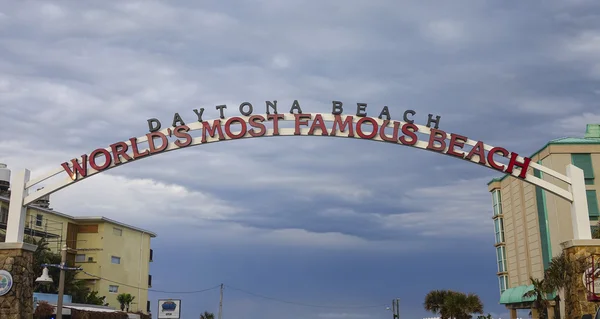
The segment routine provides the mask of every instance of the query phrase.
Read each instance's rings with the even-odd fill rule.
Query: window
[[[150,312],[151,310],[151,306],[150,301],[147,301],[147,312]]]
[[[118,228],[114,228],[113,226],[113,234],[117,236],[122,236],[122,229]]]
[[[494,220],[495,228],[495,235],[496,243],[500,243],[504,242],[504,235],[503,218],[497,218]]]
[[[42,214],[37,214],[36,219],[36,226],[42,226],[43,216]]]
[[[586,193],[587,197],[588,207],[589,216],[592,217],[599,217],[600,215],[598,204],[597,195],[595,190],[587,190]]]
[[[7,223],[8,215],[8,207],[6,207],[2,206],[1,208],[0,206],[0,223]]]
[[[592,163],[591,154],[571,154],[572,164],[583,170],[584,172],[585,183],[588,185],[594,185],[594,175]]]
[[[497,250],[497,256],[498,268],[498,272],[505,272],[506,270],[506,257],[505,248],[504,246],[500,246],[496,248]]]
[[[499,279],[499,285],[501,295],[507,288],[508,290],[508,276],[506,275],[502,275],[498,277]]]
[[[109,292],[112,293],[118,293],[118,286],[114,285],[109,285]]]
[[[112,256],[111,258],[111,262],[114,264],[119,264],[121,263],[121,259],[120,257]]]
[[[502,214],[501,199],[501,195],[499,190],[494,190],[492,193],[493,204],[494,212],[494,216]]]
[[[84,254],[77,254],[75,257],[75,262],[85,262],[86,260],[86,255]]]
[[[152,275],[148,275],[148,287],[152,287]]]
[[[150,249],[149,261],[152,262],[153,260],[153,251],[154,250]]]

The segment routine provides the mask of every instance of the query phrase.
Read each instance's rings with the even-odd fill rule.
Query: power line
[[[185,294],[192,294],[210,291],[221,287],[221,285],[225,286],[233,290],[239,291],[246,294],[272,301],[300,306],[318,308],[333,308],[360,309],[383,307],[389,306],[387,304],[369,305],[355,306],[357,305],[340,305],[336,306],[330,305],[321,305],[309,304],[301,302],[290,301],[267,296],[225,284],[220,284],[209,288],[191,291],[169,291],[152,289],[145,287],[139,287],[127,284],[91,274],[83,270],[79,270],[89,276],[135,289],[140,289],[155,292],[162,293]]]
[[[89,273],[85,271],[81,270],[81,272],[82,272],[89,276],[99,279],[118,284],[124,286],[132,288],[145,290],[153,292],[165,293],[184,294],[191,294],[204,292],[216,289],[220,287],[220,285],[217,285],[213,287],[200,290],[190,291],[167,291],[152,289],[145,287],[139,287],[119,282],[98,276]]]
[[[386,304],[373,305],[355,306],[342,305],[338,306],[318,305],[297,302],[284,300],[255,293],[245,290],[238,288],[236,288],[226,284],[225,286],[231,289],[235,290],[254,296],[269,300],[290,304],[301,306],[319,308],[347,308],[345,309],[351,308],[355,309],[362,308],[362,309],[367,308],[372,308],[389,306]]]

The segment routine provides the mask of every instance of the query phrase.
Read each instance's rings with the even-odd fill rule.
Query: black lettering
[[[408,118],[408,114],[411,114],[413,116],[417,113],[413,110],[406,110],[404,113],[403,118],[406,123],[414,124],[414,120],[412,120]]]
[[[247,102],[242,102],[244,103],[240,104],[239,109],[240,113],[245,116],[249,116],[251,115],[253,111],[253,107],[251,103]],[[244,111],[244,107],[245,107],[248,106],[248,111]]]
[[[332,114],[335,115],[341,115],[343,112],[343,103],[340,101],[332,101]]]
[[[388,106],[384,106],[379,116],[377,117],[381,120],[384,114],[386,116],[386,120],[390,121],[391,119],[391,117],[389,111]]]
[[[298,113],[296,114],[301,114],[303,113],[299,104],[298,100],[294,100],[293,104],[290,110],[290,113],[293,114],[294,114],[293,110],[297,110]]]
[[[269,116],[271,113],[269,112],[269,108],[272,108],[273,110],[273,114],[278,114],[277,111],[277,100],[273,100],[273,102],[269,101],[266,101],[266,112]]]
[[[220,114],[220,118],[223,119],[225,118],[224,114],[223,109],[227,108],[226,105],[220,105],[216,106],[216,109],[219,110]]]
[[[436,116],[436,117],[435,121],[432,117],[434,116],[431,114],[429,114],[428,117],[427,125],[425,125],[429,128],[431,127],[431,123],[435,123],[435,129],[438,129],[439,125],[440,118],[441,118],[440,116]]]
[[[155,118],[152,118],[147,120],[149,129],[149,132],[154,132],[160,130],[161,126],[161,124],[159,120]],[[156,126],[152,125],[155,124],[156,124]]]
[[[178,127],[176,126],[183,125],[185,125],[184,121],[182,119],[178,113],[175,113],[174,116],[172,124],[173,127]],[[177,124],[177,123],[181,123],[178,125]]]
[[[202,117],[204,110],[204,108],[200,108],[199,110],[195,109],[193,109],[194,113],[196,114],[198,118],[198,122],[203,122]]]
[[[356,116],[361,117],[366,117],[367,115],[366,110],[367,104],[365,103],[357,103],[357,109]]]

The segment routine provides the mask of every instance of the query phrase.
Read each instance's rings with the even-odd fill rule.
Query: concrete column
[[[592,239],[588,208],[586,188],[583,170],[571,164],[568,164],[566,170],[566,174],[571,180],[571,185],[569,186],[569,190],[572,194],[573,198],[573,202],[571,204],[571,214],[573,233],[574,239]]]
[[[33,253],[36,249],[36,246],[25,243],[0,243],[0,269],[8,272],[12,277],[12,286],[9,291],[0,297],[0,318],[7,319],[13,319],[32,318],[33,314],[33,283],[37,275],[33,273]]]
[[[517,310],[515,309],[510,309],[510,319],[517,319]]]
[[[25,169],[13,175],[11,182],[11,191],[6,233],[5,242],[8,243],[23,243],[24,231],[26,219],[26,207],[23,206],[24,200],[28,193],[25,185],[26,185],[30,178],[30,170]]]

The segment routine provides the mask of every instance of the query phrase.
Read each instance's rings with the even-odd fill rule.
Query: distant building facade
[[[152,284],[152,277],[150,273],[150,264],[153,260],[153,251],[151,247],[151,238],[157,237],[155,233],[116,221],[103,217],[75,217],[50,209],[48,197],[39,200],[28,207],[25,231],[25,236],[31,236],[37,239],[43,238],[50,243],[48,247],[57,254],[65,243],[68,247],[68,264],[80,267],[89,274],[114,281],[112,282],[92,277],[81,272],[77,274],[76,279],[81,279],[86,281],[90,289],[97,291],[99,296],[106,296],[106,301],[111,307],[120,308],[116,296],[121,293],[129,293],[136,298],[130,307],[130,311],[141,311],[146,313],[151,310],[147,290]],[[0,233],[6,231],[9,202],[7,187],[0,187]],[[57,285],[59,278],[54,278]]]
[[[562,251],[561,243],[573,239],[573,235],[570,211],[570,203],[540,188],[524,182],[519,179],[508,175],[494,179],[487,184],[492,196],[493,215],[495,238],[495,247],[498,267],[497,272],[500,296],[500,303],[511,309],[524,309],[533,300],[523,298],[523,294],[532,287],[530,277],[541,279],[552,257],[559,255]],[[584,171],[590,222],[593,228],[597,226],[600,213],[598,205],[600,190],[600,124],[588,124],[584,138],[561,138],[550,141],[530,157],[532,161],[566,175],[566,165],[573,164]],[[545,176],[542,172],[529,168],[535,176],[567,189],[566,184],[551,177]],[[560,312],[564,316],[564,308]]]

